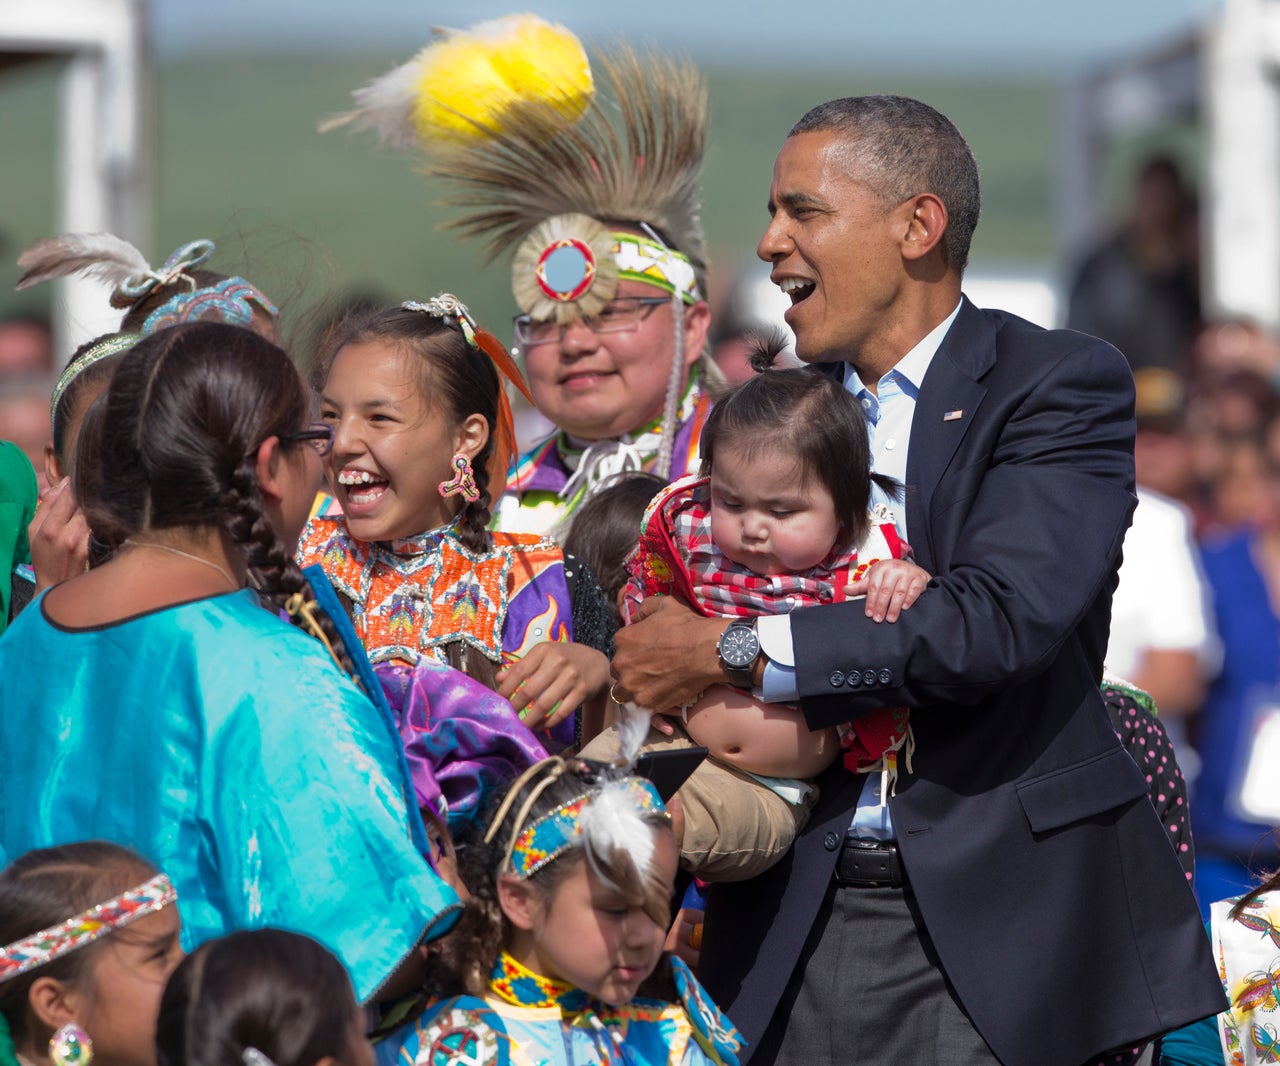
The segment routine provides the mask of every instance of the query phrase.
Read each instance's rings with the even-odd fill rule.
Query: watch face
[[[719,648],[721,658],[729,667],[740,668],[753,664],[759,653],[760,647],[758,638],[753,628],[745,625],[731,625],[720,638]]]

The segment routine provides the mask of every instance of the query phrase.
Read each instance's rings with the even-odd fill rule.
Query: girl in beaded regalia
[[[299,563],[321,565],[351,615],[358,636],[380,674],[409,671],[424,657],[458,667],[510,699],[530,727],[552,730],[556,748],[575,742],[573,711],[585,702],[602,703],[607,684],[611,621],[595,580],[550,540],[536,535],[489,532],[490,503],[501,490],[514,437],[499,370],[523,390],[523,379],[499,342],[475,323],[465,306],[450,294],[426,302],[355,313],[339,323],[323,344],[319,372],[320,420],[333,429],[333,446],[325,461],[332,500],[308,523],[300,542]]]

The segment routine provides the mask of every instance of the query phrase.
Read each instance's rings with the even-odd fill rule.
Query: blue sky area
[[[464,0],[447,4],[422,0],[224,0],[206,5],[184,0],[151,0],[158,55],[227,48],[238,50],[381,48],[409,42],[408,52],[428,39],[432,25],[457,26],[528,9],[596,40],[618,33],[632,39],[645,36],[665,46],[680,45],[699,58],[734,56],[758,65],[763,77],[777,64],[795,63],[911,69],[1043,71],[1047,65],[1068,74],[1126,53],[1160,47],[1188,33],[1221,7],[1222,0],[967,0],[810,0],[802,5],[724,0],[646,0],[628,5],[580,0],[542,0],[524,7],[509,0]]]

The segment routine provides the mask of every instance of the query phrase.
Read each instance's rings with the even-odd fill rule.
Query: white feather
[[[376,131],[381,144],[399,147],[411,147],[419,144],[412,117],[422,71],[423,52],[409,61],[394,68],[366,86],[356,90],[351,94],[359,106],[355,110],[334,116],[320,124],[319,131],[326,132],[349,123]]]
[[[649,713],[633,704],[627,704],[621,706],[621,717],[617,724],[619,751],[615,761],[622,760],[629,773],[649,733],[651,717]]]
[[[579,816],[579,823],[588,844],[587,855],[607,855],[616,850],[628,855],[639,873],[644,876],[647,872],[654,853],[654,832],[652,826],[645,821],[627,784],[627,779],[606,783],[600,791],[584,808]]]
[[[26,271],[15,287],[20,290],[46,280],[76,274],[99,278],[114,287],[132,275],[150,272],[151,267],[140,251],[129,242],[110,233],[69,233],[56,237],[42,239],[24,251],[16,262]]]

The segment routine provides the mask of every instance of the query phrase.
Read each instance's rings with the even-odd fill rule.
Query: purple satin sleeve
[[[492,789],[500,787],[548,754],[543,745],[519,719],[508,701],[463,673],[424,657],[413,667],[379,663],[374,669],[396,719],[419,806],[445,814],[451,831],[468,822],[484,804]]]
[[[502,639],[504,654],[519,659],[535,644],[545,641],[570,642],[574,639],[571,597],[562,561],[545,568],[519,590],[509,601]],[[543,741],[552,752],[561,753],[576,742],[575,715],[570,715],[543,735]]]

